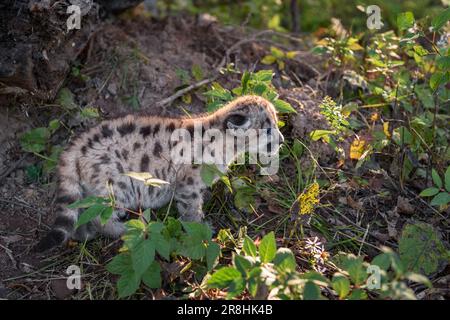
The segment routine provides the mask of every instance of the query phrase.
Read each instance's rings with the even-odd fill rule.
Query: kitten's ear
[[[225,122],[226,128],[231,129],[241,129],[245,130],[250,128],[251,126],[251,119],[247,115],[239,114],[230,114],[225,120]]]

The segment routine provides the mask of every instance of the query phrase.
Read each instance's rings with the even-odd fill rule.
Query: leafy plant
[[[260,63],[262,63],[266,65],[271,65],[276,63],[278,67],[279,70],[284,70],[285,68],[285,63],[286,59],[292,59],[299,53],[295,51],[292,51],[286,52],[274,46],[271,46],[270,49],[271,54],[264,56]]]
[[[255,73],[250,73],[246,71],[242,74],[241,85],[235,88],[230,91],[224,88],[217,82],[213,83],[211,89],[203,94],[209,98],[207,109],[210,112],[217,110],[227,102],[232,101],[235,97],[249,94],[253,94],[261,96],[272,102],[279,113],[294,113],[295,109],[288,103],[278,98],[279,96],[272,84],[273,72],[270,70],[262,70]]]
[[[441,207],[447,206],[450,202],[450,165],[446,171],[443,179],[439,176],[438,172],[434,169],[432,169],[432,179],[434,186],[426,189],[421,192],[419,196],[426,197],[433,197],[430,204],[434,206],[443,206]]]

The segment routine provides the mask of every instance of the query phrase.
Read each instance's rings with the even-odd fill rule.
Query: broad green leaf
[[[203,181],[208,187],[212,186],[214,182],[216,177],[218,176],[220,172],[215,165],[209,164],[202,164],[201,170],[200,174]]]
[[[98,216],[102,214],[102,212],[108,208],[103,205],[100,205],[96,204],[86,209],[79,217],[76,226],[76,228],[80,227],[80,226],[85,224],[94,219]]]
[[[29,131],[23,134],[20,138],[20,143],[24,151],[30,152],[34,152],[38,153],[45,150],[47,142],[50,137],[50,131],[44,127],[39,127],[41,128],[36,128]]]
[[[430,204],[433,206],[437,206],[446,205],[450,202],[450,193],[446,192],[442,192],[438,194],[431,200]]]
[[[397,17],[397,24],[399,29],[401,30],[405,30],[410,28],[414,26],[414,22],[415,22],[414,16],[412,12],[403,12],[405,13],[400,13]]]
[[[449,166],[446,171],[445,174],[444,181],[445,179],[445,188],[449,193],[450,191],[450,166]]]
[[[147,285],[150,288],[160,288],[161,286],[162,279],[161,278],[161,269],[160,265],[157,261],[153,261],[153,262],[144,273],[142,276],[142,280],[146,286]]]
[[[271,82],[274,74],[272,70],[261,70],[254,74],[253,73],[253,78],[258,81],[263,82]]]
[[[244,239],[243,246],[243,248],[242,249],[245,254],[250,256],[255,257],[257,256],[257,248],[252,239],[250,238],[246,235]]]
[[[93,196],[89,196],[81,200],[76,201],[73,203],[67,206],[70,209],[82,208],[86,208],[90,207],[94,205],[104,205],[107,203],[108,199],[100,197]]]
[[[123,298],[131,295],[135,293],[139,287],[140,281],[140,277],[135,274],[137,273],[130,271],[123,274],[122,275],[119,279],[117,283],[118,294],[120,298]]]
[[[282,271],[286,271],[288,272],[295,271],[297,265],[296,262],[295,258],[291,250],[287,248],[279,248],[276,253],[273,263]]]
[[[217,243],[210,241],[207,248],[206,249],[206,261],[208,270],[212,270],[216,262],[219,257],[220,253],[220,247]]]
[[[389,268],[391,264],[391,259],[389,255],[385,253],[381,253],[372,260],[371,264],[379,267],[383,270],[387,271]]]
[[[234,265],[238,271],[242,274],[243,277],[247,277],[246,276],[248,272],[252,267],[253,266],[251,261],[245,257],[240,255],[234,254],[233,257],[233,261]]]
[[[141,241],[135,246],[131,252],[131,255],[133,267],[134,270],[138,276],[142,276],[144,272],[148,269],[153,262],[155,257],[155,245],[150,239],[146,239]]]
[[[440,191],[439,189],[434,187],[430,187],[422,191],[419,195],[422,197],[428,197],[436,195]]]
[[[279,99],[278,99],[274,101],[273,100],[273,104],[276,109],[279,113],[297,113],[296,111],[289,103]]]
[[[77,104],[74,101],[74,96],[71,91],[67,88],[66,87],[61,89],[58,93],[56,100],[58,104],[62,107],[66,109],[73,109],[77,108]]]
[[[430,81],[430,86],[432,90],[436,90],[438,89],[440,85],[449,83],[450,77],[450,73],[448,72],[436,72],[431,76]]]
[[[100,217],[100,221],[102,225],[105,225],[112,215],[112,214],[114,210],[112,207],[107,207],[101,212]]]
[[[440,264],[445,262],[445,258],[442,253],[446,251],[438,235],[431,225],[425,223],[407,224],[402,232],[399,242],[399,249],[400,259],[405,263],[408,270],[411,271],[427,275],[436,272]]]
[[[324,139],[325,141],[329,141],[329,136],[330,134],[334,134],[334,131],[326,130],[315,130],[310,133],[310,137],[313,141],[317,141],[320,139]]]
[[[208,285],[211,287],[216,288],[220,288],[222,289],[227,287],[236,279],[242,278],[241,274],[236,268],[232,267],[223,267],[216,271],[211,277],[208,281]]]
[[[443,70],[441,71],[446,71],[450,70],[450,56],[440,56],[436,58],[436,63],[439,69]]]
[[[350,254],[339,257],[341,258],[342,269],[348,272],[351,281],[356,285],[362,285],[366,280],[368,276],[366,269],[363,265],[363,257],[357,257],[351,254]]]
[[[261,61],[261,63],[266,65],[270,65],[276,62],[276,57],[272,55],[266,55]]]
[[[167,260],[171,259],[170,258],[170,244],[161,234],[157,233],[151,233],[150,238],[153,243],[154,243],[156,251],[157,251],[160,256]]]
[[[437,31],[443,27],[450,19],[450,8],[448,8],[442,12],[432,20],[432,25],[434,30]]]
[[[438,172],[434,169],[432,169],[432,179],[436,187],[438,187],[440,190],[443,186],[443,183],[441,177],[440,177]]]
[[[276,254],[276,246],[275,235],[273,231],[271,231],[271,232],[263,237],[259,245],[259,252],[261,260],[261,262],[266,263],[271,262],[274,258]]]
[[[106,266],[106,268],[110,273],[115,274],[122,274],[128,271],[132,270],[132,264],[131,257],[129,254],[121,253],[123,254],[116,255]]]
[[[307,281],[304,287],[303,295],[303,299],[306,300],[317,300],[321,298],[320,292],[320,288],[313,282],[311,281]]]
[[[332,282],[332,286],[333,288],[337,293],[340,299],[343,299],[349,294],[350,290],[350,281],[344,275],[340,274],[335,274],[333,277]]]

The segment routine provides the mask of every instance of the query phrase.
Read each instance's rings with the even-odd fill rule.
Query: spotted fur
[[[105,225],[101,225],[98,218],[76,229],[75,226],[82,209],[69,209],[67,205],[88,196],[108,196],[107,184],[111,184],[118,207],[135,209],[159,208],[167,204],[173,196],[182,220],[201,221],[204,216],[202,209],[203,197],[206,186],[200,176],[201,166],[194,164],[175,164],[171,156],[171,151],[178,146],[170,138],[175,129],[184,128],[192,134],[194,130],[194,123],[200,121],[203,132],[208,129],[217,129],[223,132],[229,127],[240,128],[245,121],[252,128],[276,130],[282,138],[277,128],[277,116],[273,105],[265,99],[255,96],[245,96],[235,100],[214,113],[196,118],[181,118],[177,119],[148,116],[129,115],[111,120],[106,120],[77,137],[61,155],[58,168],[58,185],[55,209],[57,216],[52,229],[41,241],[37,248],[42,251],[63,243],[70,239],[81,241],[92,239],[99,233],[116,239],[125,232],[124,222],[128,214],[122,210],[116,210],[111,218]],[[130,171],[148,172],[155,177],[170,183],[159,188],[145,185],[123,174]],[[221,170],[225,172],[227,168],[226,164]]]

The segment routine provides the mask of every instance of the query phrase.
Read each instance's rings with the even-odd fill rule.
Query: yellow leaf
[[[284,70],[285,66],[285,65],[284,61],[278,61],[278,69],[280,70]]]
[[[273,64],[276,60],[277,59],[273,56],[271,55],[267,55],[261,60],[261,64],[262,63],[266,65],[270,65]]]
[[[192,96],[190,94],[186,94],[182,96],[182,101],[187,104],[191,104],[192,100]]]
[[[128,172],[123,175],[125,175],[137,180],[142,181],[145,185],[149,186],[153,186],[160,187],[160,185],[165,184],[171,184],[168,182],[160,179],[154,178],[153,177],[149,172]]]
[[[377,112],[373,112],[375,113],[372,113],[370,119],[372,122],[377,122],[375,121],[379,120],[379,114]]]
[[[290,52],[286,52],[286,56],[288,59],[292,59],[295,58],[296,55],[299,54],[299,51],[288,51]]]
[[[389,129],[389,122],[384,122],[383,124],[383,128],[384,134],[385,134],[387,138],[391,138],[391,135]]]
[[[285,57],[285,53],[280,49],[273,46],[271,46],[270,49],[271,53],[275,58],[280,59],[284,58]]]
[[[357,139],[355,139],[352,143],[350,147],[350,159],[359,160],[362,156],[363,155],[366,143],[366,141]]]

